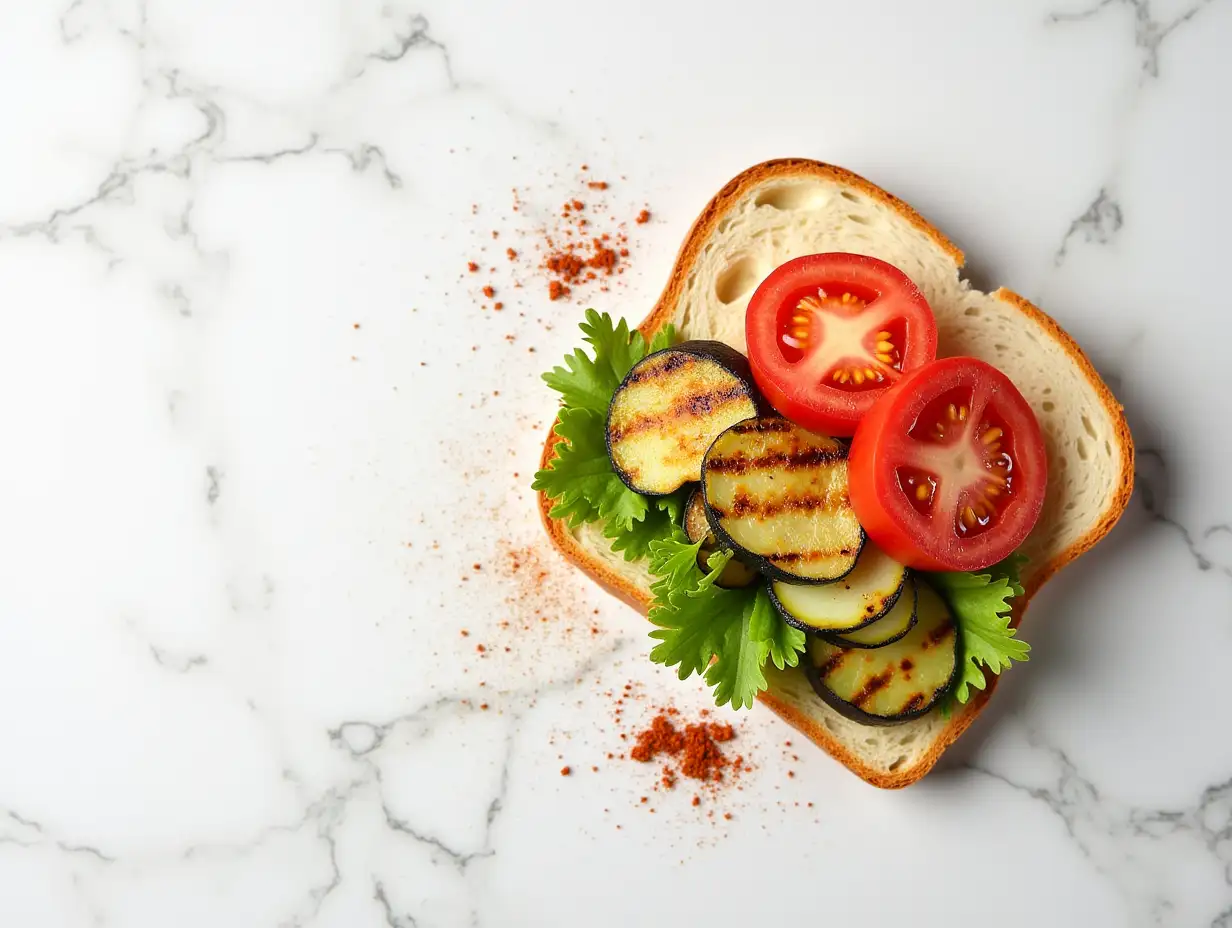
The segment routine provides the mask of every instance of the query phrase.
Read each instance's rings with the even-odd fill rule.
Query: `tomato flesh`
[[[778,411],[805,428],[834,436],[850,436],[877,398],[906,373],[935,358],[937,338],[935,320],[924,296],[907,277],[892,265],[868,256],[840,253],[826,253],[795,258],[776,269],[759,286],[750,301],[746,317],[746,337],[753,376],[765,396]]]
[[[1042,433],[1028,402],[1001,371],[975,358],[945,358],[904,374],[894,388],[877,400],[856,431],[849,454],[850,500],[862,526],[875,543],[902,563],[921,570],[966,571],[987,568],[1011,554],[1033,529],[1042,508],[1047,484],[1047,463]]]

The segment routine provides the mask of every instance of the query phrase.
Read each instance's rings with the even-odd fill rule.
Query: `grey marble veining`
[[[1232,7],[1226,0],[907,4],[687,4],[627,7],[264,0],[78,0],[8,5],[0,42],[0,290],[6,327],[0,389],[9,439],[0,602],[0,926],[374,926],[691,924],[701,904],[711,925],[815,919],[821,892],[827,919],[931,925],[995,916],[1001,925],[1232,927],[1232,712],[1222,674],[1232,654],[1232,490],[1226,481],[1229,316],[1223,291],[1226,123]],[[1078,339],[1125,406],[1139,448],[1136,499],[1111,538],[1045,588],[1023,627],[1033,658],[1006,678],[991,708],[924,782],[900,794],[869,789],[819,752],[783,750],[791,731],[758,711],[741,723],[740,743],[758,768],[713,820],[684,801],[643,809],[655,772],[606,759],[621,748],[608,693],[636,683],[649,706],[669,699],[692,712],[708,694],[650,666],[642,621],[540,550],[552,617],[501,563],[542,543],[528,488],[551,399],[537,375],[574,344],[582,304],[549,303],[539,276],[500,291],[508,310],[484,313],[466,261],[495,255],[555,209],[588,163],[624,216],[650,205],[653,222],[631,228],[628,274],[590,304],[637,320],[655,300],[687,224],[723,181],[758,160],[790,154],[843,163],[909,200],[964,247],[979,282],[1004,283],[1043,305]]]

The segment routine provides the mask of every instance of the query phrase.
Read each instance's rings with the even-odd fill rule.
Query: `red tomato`
[[[760,285],[751,298],[746,315],[746,336],[752,373],[763,394],[778,411],[804,428],[833,436],[850,436],[876,399],[905,373],[935,358],[937,339],[935,319],[922,293],[900,270],[879,259],[855,254],[829,253],[798,257],[776,268]]]
[[[861,524],[875,543],[900,562],[922,570],[965,571],[989,567],[1011,554],[1033,529],[1043,505],[1047,481],[1047,462],[1041,429],[1027,401],[1002,372],[977,358],[957,357],[937,360],[903,376],[894,388],[883,395],[861,422],[851,444],[848,463],[850,501]]]

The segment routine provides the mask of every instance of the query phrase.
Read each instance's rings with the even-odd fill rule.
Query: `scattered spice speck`
[[[560,771],[560,776],[570,776],[572,772],[572,768],[567,765],[562,767]]]

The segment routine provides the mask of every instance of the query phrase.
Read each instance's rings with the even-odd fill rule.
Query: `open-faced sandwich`
[[[1000,672],[1029,653],[1016,630],[1028,601],[1046,579],[1102,538],[1120,516],[1132,491],[1133,447],[1121,409],[1084,355],[1050,317],[1007,289],[982,294],[959,277],[963,254],[910,207],[857,175],[814,161],[786,160],[762,164],[736,177],[711,201],[688,234],[661,299],[637,331],[592,311],[581,326],[588,345],[544,377],[563,399],[535,483],[547,531],[564,556],[616,595],[651,616],[654,661],[706,679],[720,704],[740,708],[760,700],[865,780],[880,787],[902,787],[922,777],[985,705]]]

